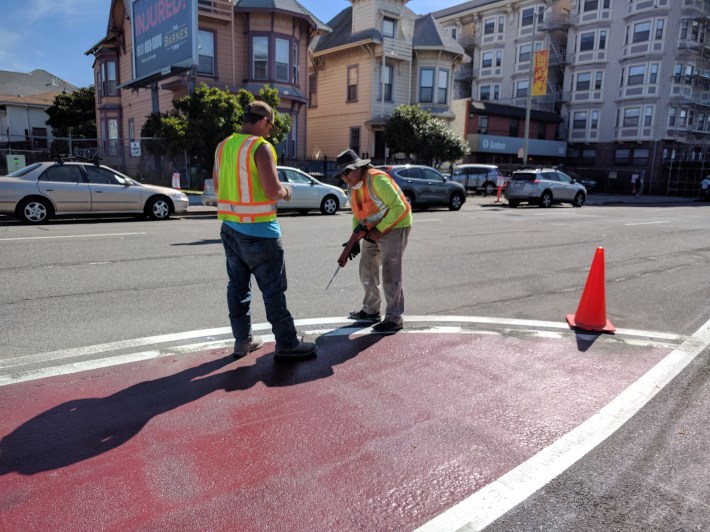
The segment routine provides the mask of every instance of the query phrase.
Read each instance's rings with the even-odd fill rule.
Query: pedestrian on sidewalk
[[[231,329],[235,339],[233,356],[240,358],[262,346],[263,338],[253,335],[251,327],[251,275],[255,278],[263,297],[267,319],[271,325],[276,345],[274,354],[278,357],[302,358],[316,355],[316,344],[300,341],[291,315],[287,307],[285,294],[287,282],[280,226],[276,218],[278,200],[290,201],[292,192],[290,188],[281,185],[277,175],[275,149],[265,138],[281,132],[274,126],[275,112],[266,102],[255,101],[246,106],[241,130],[220,143],[216,149],[213,173],[214,186],[218,199],[218,218],[222,220],[221,236],[225,252],[228,278],[227,299]]]
[[[710,201],[710,176],[706,176],[701,182],[699,188],[697,201]]]
[[[636,198],[640,198],[643,192],[643,185],[644,183],[643,178],[640,174],[634,173],[631,178],[632,186],[632,193]]]
[[[397,184],[388,174],[374,168],[368,159],[361,159],[351,148],[338,155],[336,161],[337,166],[335,178],[341,176],[348,187],[349,198],[353,213],[352,228],[363,222],[370,230],[362,242],[359,269],[360,280],[364,290],[364,296],[361,310],[351,312],[349,317],[361,321],[379,321],[382,298],[380,292],[382,286],[386,303],[385,319],[373,326],[375,332],[394,332],[403,329],[404,298],[402,282],[403,273],[402,262],[412,224],[411,206]]]

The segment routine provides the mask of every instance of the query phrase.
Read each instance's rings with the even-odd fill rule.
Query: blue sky
[[[93,84],[92,57],[83,54],[105,36],[111,0],[10,0],[4,3],[0,20],[0,70],[26,72],[37,69],[43,69],[79,87],[84,87]],[[339,12],[351,5],[347,0],[300,0],[301,4],[325,23]],[[458,4],[465,0],[411,0],[406,6],[416,13],[424,14]]]

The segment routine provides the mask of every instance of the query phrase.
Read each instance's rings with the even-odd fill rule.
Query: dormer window
[[[382,33],[383,37],[394,38],[395,34],[395,28],[396,22],[394,18],[384,17],[382,24]]]

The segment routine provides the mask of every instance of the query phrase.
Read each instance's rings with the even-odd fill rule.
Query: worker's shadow
[[[350,337],[335,330],[318,338],[318,357],[305,361],[284,363],[276,361],[272,353],[259,356],[252,365],[241,365],[233,370],[214,373],[235,361],[231,355],[190,368],[175,374],[139,383],[105,397],[71,400],[50,409],[25,422],[0,441],[0,476],[14,472],[29,475],[65,467],[99,455],[117,447],[131,439],[154,417],[204,397],[217,390],[235,391],[248,389],[260,382],[269,387],[288,386],[333,376],[333,367],[349,360],[381,339],[382,335],[367,335]]]

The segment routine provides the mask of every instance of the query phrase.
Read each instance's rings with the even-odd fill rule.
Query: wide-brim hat
[[[370,164],[371,160],[369,159],[363,159],[359,157],[355,151],[351,149],[347,149],[339,154],[336,159],[336,171],[333,177],[337,178],[345,172],[347,171],[356,169]]]
[[[270,136],[277,136],[281,134],[281,129],[275,125],[276,113],[270,105],[263,101],[255,100],[248,104],[243,112],[266,118],[272,126],[270,133]]]

